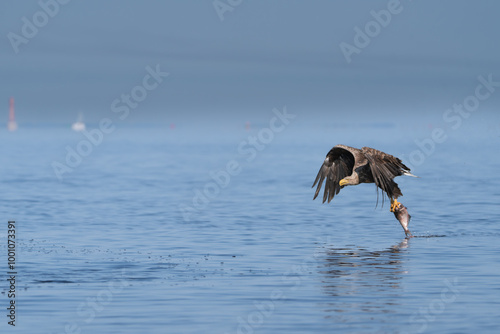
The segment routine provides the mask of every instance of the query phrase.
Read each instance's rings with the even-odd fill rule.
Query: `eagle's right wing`
[[[329,203],[335,195],[339,193],[340,189],[344,188],[338,184],[340,180],[352,174],[355,161],[354,155],[348,150],[342,147],[334,146],[328,153],[319,171],[312,187],[313,187],[318,183],[316,191],[313,200],[317,197],[321,189],[323,182],[326,178],[325,188],[323,198],[323,203],[328,199]]]

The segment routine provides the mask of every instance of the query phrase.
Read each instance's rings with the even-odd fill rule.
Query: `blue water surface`
[[[121,125],[95,145],[84,147],[85,135],[60,126],[20,127],[16,133],[0,132],[1,166],[0,241],[2,277],[7,275],[7,220],[16,220],[16,327],[7,325],[8,282],[0,283],[0,333],[444,333],[497,333],[500,325],[500,157],[498,128],[481,121],[455,129],[443,127],[447,137],[443,143],[430,142],[433,126],[393,122],[384,123],[306,124],[298,119],[279,131],[270,130],[268,119],[244,129],[244,123],[200,126],[179,123],[175,129],[160,125]],[[420,178],[401,177],[396,179],[404,193],[403,201],[412,216],[410,227],[416,238],[408,239],[381,196],[378,200],[373,184],[345,188],[329,205],[313,199],[312,183],[329,148],[340,143],[356,147],[371,146],[401,157]],[[88,149],[58,179],[53,162],[66,164],[67,149]]]

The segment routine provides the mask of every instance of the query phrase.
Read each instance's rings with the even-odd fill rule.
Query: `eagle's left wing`
[[[369,163],[375,184],[385,192],[391,198],[396,198],[403,195],[397,184],[393,179],[398,176],[409,173],[410,169],[402,163],[400,159],[375,149],[367,147],[363,147],[361,151],[365,156]]]

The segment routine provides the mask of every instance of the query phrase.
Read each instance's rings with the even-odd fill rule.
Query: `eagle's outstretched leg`
[[[395,199],[391,198],[391,203],[390,212],[395,212],[397,208],[402,204],[396,200],[398,199]]]

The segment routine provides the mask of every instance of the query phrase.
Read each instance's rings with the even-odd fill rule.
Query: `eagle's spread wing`
[[[335,195],[339,193],[340,189],[344,188],[339,185],[340,180],[352,174],[355,161],[354,155],[349,150],[336,146],[330,150],[325,159],[324,162],[319,171],[312,187],[318,184],[314,197],[314,199],[318,196],[325,178],[326,176],[325,191],[324,189],[323,203],[328,199],[329,203]]]
[[[391,198],[396,198],[402,195],[401,191],[393,179],[397,176],[403,175],[405,173],[409,173],[410,169],[402,163],[400,159],[375,149],[367,147],[363,147],[361,151],[365,156],[368,161],[375,184],[386,193]]]

